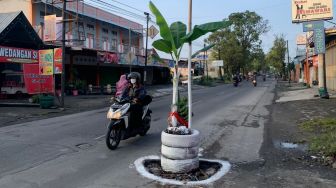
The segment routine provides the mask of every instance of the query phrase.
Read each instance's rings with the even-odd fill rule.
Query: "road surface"
[[[54,188],[65,187],[69,188],[76,187],[156,187],[158,184],[142,177],[136,172],[133,163],[137,158],[149,155],[160,155],[160,133],[167,125],[167,117],[172,96],[167,97],[155,98],[151,105],[152,113],[152,126],[147,136],[134,138],[121,142],[117,150],[111,151],[105,146],[104,137],[107,123],[106,114],[107,108],[76,114],[14,125],[0,128],[0,188],[7,188],[18,187],[22,188],[43,187]],[[264,126],[265,118],[268,114],[267,105],[271,104],[274,95],[272,91],[275,83],[271,81],[259,82],[257,87],[253,87],[251,83],[245,81],[237,89],[230,84],[207,88],[193,91],[193,109],[194,113],[193,128],[200,130],[202,135],[203,157],[228,160],[232,163],[251,162],[260,161],[259,150],[263,142]]]

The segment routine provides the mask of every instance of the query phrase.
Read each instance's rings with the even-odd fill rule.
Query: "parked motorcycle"
[[[109,149],[114,150],[117,148],[121,140],[125,140],[132,137],[139,135],[144,137],[150,128],[151,119],[151,115],[152,111],[149,109],[149,105],[153,99],[148,94],[143,101],[143,110],[142,121],[135,125],[130,125],[129,122],[135,122],[131,120],[131,119],[129,110],[131,106],[131,101],[125,100],[118,98],[116,98],[114,103],[110,107],[107,114],[107,117],[110,121],[107,127],[106,140],[106,144]]]
[[[252,84],[253,82],[254,87],[258,86],[257,85],[257,83],[256,79],[253,79]]]
[[[238,79],[234,80],[233,83],[234,87],[238,87],[238,83],[239,83]]]

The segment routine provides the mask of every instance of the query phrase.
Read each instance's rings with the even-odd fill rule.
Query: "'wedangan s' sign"
[[[294,23],[298,23],[316,20],[328,20],[333,18],[333,5],[332,0],[292,0],[292,22]]]
[[[39,54],[37,50],[26,49],[20,48],[16,48],[0,46],[0,63],[12,62],[15,63],[38,63],[39,58]]]

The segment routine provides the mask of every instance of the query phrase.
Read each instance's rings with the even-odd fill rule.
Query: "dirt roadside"
[[[336,99],[318,99],[294,101],[289,102],[275,103],[279,96],[283,92],[298,89],[294,87],[287,87],[285,83],[281,83],[276,86],[275,92],[276,96],[272,105],[268,106],[270,112],[269,119],[265,126],[264,142],[260,152],[260,154],[264,160],[251,163],[241,164],[232,164],[232,169],[227,175],[210,187],[235,187],[239,188],[252,187],[263,187],[267,188],[274,187],[298,188],[309,187],[336,187],[336,170],[329,166],[324,166],[313,159],[311,154],[307,151],[305,132],[299,131],[298,124],[309,119],[323,117],[336,117]],[[296,148],[291,148],[291,144],[285,149],[286,143],[298,143],[304,143]]]

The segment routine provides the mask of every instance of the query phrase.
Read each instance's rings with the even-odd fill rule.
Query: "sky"
[[[290,57],[294,57],[296,53],[296,36],[302,32],[302,24],[293,24],[291,21],[291,0],[229,0],[193,0],[193,8],[192,25],[209,22],[218,21],[228,17],[232,13],[239,12],[243,12],[247,10],[256,12],[260,16],[269,21],[270,31],[266,34],[262,36],[262,47],[265,53],[269,51],[273,44],[274,36],[277,35],[283,34],[289,43],[289,51]],[[166,19],[169,24],[177,21],[181,21],[187,25],[188,19],[188,8],[189,0],[151,0],[157,7]],[[149,7],[148,9],[149,0],[118,0],[118,1],[144,11],[150,12]],[[203,46],[204,42],[204,36],[193,43],[193,52],[200,50]],[[182,57],[186,58],[188,53],[188,48],[185,47],[182,53]],[[334,24],[325,23],[325,27],[332,27]],[[155,40],[161,38],[158,36],[153,40],[149,40],[149,45]],[[137,20],[131,19],[140,23],[145,26],[145,22]],[[142,14],[139,11],[133,10],[136,13]],[[159,54],[162,56],[167,58],[168,56]],[[336,22],[334,19],[330,21]],[[117,5],[121,7],[123,5]]]

